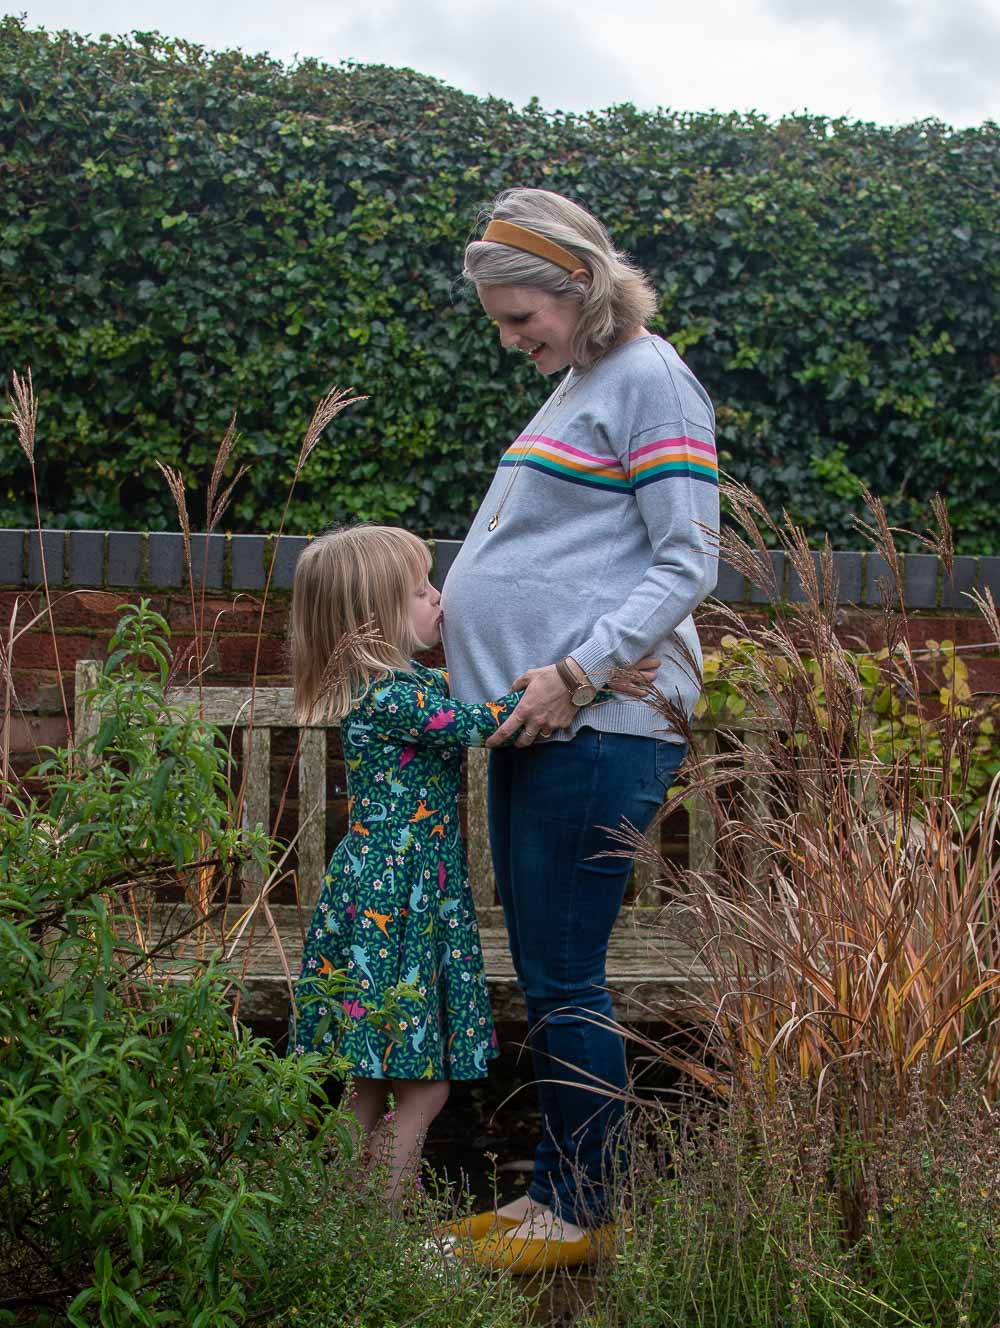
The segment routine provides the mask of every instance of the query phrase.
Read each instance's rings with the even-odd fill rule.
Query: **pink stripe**
[[[645,445],[631,452],[629,459],[633,460],[658,450],[668,451],[672,449],[685,449],[689,448],[702,451],[714,459],[716,450],[714,446],[686,436],[676,438],[659,440]]]
[[[541,443],[555,450],[560,451],[605,468],[613,468],[620,467],[616,457],[600,457],[586,453],[572,446],[543,435],[522,435],[516,442]]]

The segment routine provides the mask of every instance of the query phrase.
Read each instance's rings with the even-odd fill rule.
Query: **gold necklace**
[[[534,434],[540,434],[545,423],[553,411],[561,405],[566,396],[590,370],[578,374],[572,366],[569,372],[546,405],[534,430]],[[510,477],[492,517],[488,523],[487,530],[493,533],[499,524],[501,513],[517,477],[519,469],[528,448],[523,448],[513,466]]]

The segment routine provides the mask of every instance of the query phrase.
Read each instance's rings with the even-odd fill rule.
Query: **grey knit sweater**
[[[717,570],[718,483],[713,410],[709,397],[668,342],[649,334],[607,353],[584,375],[573,372],[560,403],[557,389],[508,449],[443,587],[443,634],[453,696],[473,703],[503,695],[523,669],[550,664],[570,653],[596,683],[602,683],[615,663],[633,663],[649,652],[662,658],[656,686],[689,713],[699,693],[701,654],[691,612],[715,586]],[[605,731],[671,738],[662,718],[643,702],[622,699],[582,709],[564,740],[584,724]],[[488,525],[499,507],[499,522],[491,532]]]

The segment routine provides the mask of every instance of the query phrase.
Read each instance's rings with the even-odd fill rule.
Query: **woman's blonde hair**
[[[592,276],[589,284],[573,280],[571,274],[547,259],[495,242],[475,241],[466,246],[463,275],[477,286],[502,285],[536,287],[556,296],[578,300],[582,310],[571,341],[572,362],[583,367],[592,363],[626,333],[651,321],[659,300],[644,274],[623,254],[615,249],[606,228],[589,213],[570,199],[543,189],[513,188],[498,196],[488,217],[521,225],[568,250]]]
[[[416,645],[411,633],[409,611],[412,592],[429,573],[432,558],[425,542],[404,529],[373,525],[358,525],[333,530],[313,540],[300,555],[294,570],[290,638],[295,714],[299,723],[343,719],[374,678],[393,670],[409,670],[409,657]]]

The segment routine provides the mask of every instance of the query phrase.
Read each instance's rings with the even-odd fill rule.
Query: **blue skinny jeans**
[[[684,744],[582,728],[571,741],[492,751],[489,772],[489,822],[492,857],[518,984],[524,994],[542,1129],[528,1194],[564,1219],[585,1227],[601,1226],[611,1215],[609,1183],[623,1159],[623,1102],[607,1095],[624,1089],[627,1081],[623,1039],[612,1027],[612,1000],[605,986],[608,940],[622,904],[632,861],[600,855],[623,848],[607,832],[625,820],[645,832],[687,751]]]

